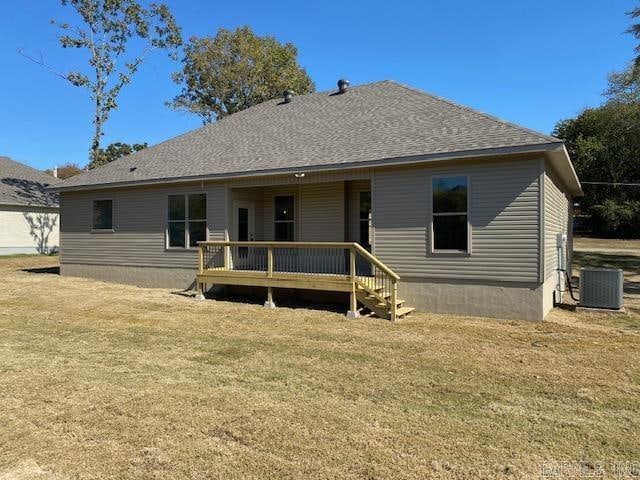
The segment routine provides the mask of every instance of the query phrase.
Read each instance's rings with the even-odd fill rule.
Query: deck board
[[[351,278],[345,275],[326,274],[304,273],[274,272],[272,276],[268,276],[266,272],[262,271],[236,271],[214,270],[205,270],[197,274],[198,281],[202,283],[222,285],[231,285],[305,289],[350,292],[352,288]]]

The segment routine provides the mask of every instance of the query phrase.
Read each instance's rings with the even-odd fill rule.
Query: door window
[[[359,201],[359,240],[361,245],[365,248],[369,250],[371,249],[371,191],[360,192]]]

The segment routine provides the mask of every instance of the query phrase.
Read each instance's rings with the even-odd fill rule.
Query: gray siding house
[[[273,289],[295,287],[352,292],[349,312],[393,298],[386,307],[394,319],[410,311],[402,302],[423,311],[540,320],[552,309],[558,284],[559,251],[570,257],[572,198],[583,194],[563,142],[391,81],[383,81],[336,92],[326,92],[269,101],[65,181],[54,187],[60,194],[61,220],[61,274],[151,286],[181,288],[222,284],[268,287],[268,305],[273,306]],[[316,274],[314,283],[296,285],[293,277],[307,281]],[[557,245],[558,234],[569,239],[562,250]],[[352,278],[346,289],[338,279]]]

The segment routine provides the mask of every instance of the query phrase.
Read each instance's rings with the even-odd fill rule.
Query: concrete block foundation
[[[407,306],[411,306],[422,312],[447,313],[458,315],[541,321],[553,307],[553,294],[556,280],[552,277],[542,284],[537,283],[489,282],[479,283],[421,278],[402,277],[399,286],[399,297],[405,300]],[[190,289],[195,288],[195,269],[155,267],[73,264],[61,263],[61,275],[84,277],[110,282],[115,282],[147,287]],[[348,305],[348,296],[332,292],[275,290],[273,302],[277,304],[279,297],[283,300],[291,294],[297,298],[321,302],[338,303]],[[228,287],[227,292],[249,293],[266,299],[266,289],[255,287]]]

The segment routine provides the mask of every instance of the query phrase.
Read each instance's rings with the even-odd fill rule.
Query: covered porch
[[[230,186],[227,190],[227,240],[235,241],[320,242],[357,242],[367,249],[371,249],[372,228],[371,217],[371,179],[316,181],[312,182],[302,176],[299,180],[292,176],[295,182],[270,185],[238,186]]]

